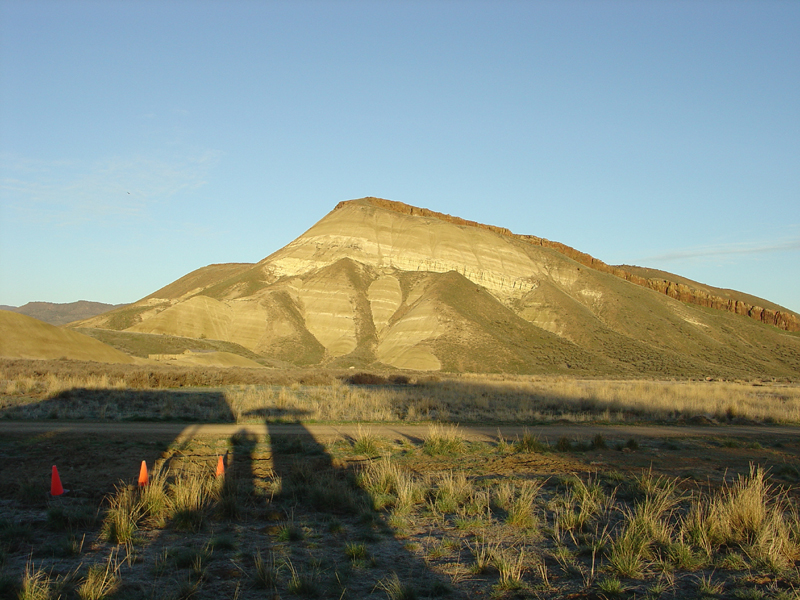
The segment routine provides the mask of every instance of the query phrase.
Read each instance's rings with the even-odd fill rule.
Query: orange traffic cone
[[[225,469],[223,457],[222,455],[218,456],[218,460],[216,470],[216,476],[217,478],[222,477],[225,475]]]
[[[141,464],[139,477],[138,480],[138,484],[140,487],[147,486],[149,483],[148,471],[147,468],[146,461],[143,460]]]
[[[51,487],[51,496],[61,496],[64,492],[58,472],[58,471],[55,465],[52,466]]]

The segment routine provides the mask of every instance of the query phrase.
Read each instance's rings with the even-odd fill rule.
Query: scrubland
[[[622,470],[587,466],[580,452],[526,437],[486,443],[468,442],[457,427],[432,426],[421,441],[391,442],[364,428],[356,436],[321,443],[311,438],[257,438],[246,435],[168,447],[151,468],[148,486],[135,486],[135,479],[122,481],[99,502],[88,492],[91,482],[75,494],[50,499],[24,481],[16,491],[0,494],[4,507],[0,527],[0,596],[26,598],[364,598],[760,598],[791,599],[800,597],[800,518],[792,491],[774,481],[759,464],[706,483],[665,476],[650,468]],[[590,447],[607,454],[612,440],[594,439]],[[225,456],[226,473],[215,476],[216,455]]]
[[[155,368],[97,365],[92,363],[25,361],[4,361],[0,363],[0,413],[4,418],[157,419],[244,422],[269,420],[409,422],[428,421],[459,422],[545,422],[558,420],[597,422],[680,421],[694,418],[727,422],[800,423],[800,384],[787,382],[607,380],[536,376],[377,375],[344,371],[298,370]]]
[[[16,433],[9,429],[0,442],[0,598],[44,599],[327,598],[641,598],[800,599],[800,439],[771,433],[745,440],[725,438],[725,423],[800,423],[800,387],[792,382],[605,380],[564,378],[226,369],[171,369],[69,362],[1,361],[0,366],[0,417],[4,419],[167,420],[265,424],[263,436],[244,430],[228,438],[129,441],[118,434]],[[526,433],[512,439],[472,442],[455,423],[556,423],[720,423],[698,439],[614,439],[588,433],[585,439],[545,439]],[[360,422],[356,435],[323,440],[270,433],[270,423]],[[369,423],[423,423],[424,435],[389,440],[371,432]],[[69,494],[49,498],[49,468],[59,462]],[[137,487],[135,476],[143,456],[149,457],[150,483]],[[219,456],[226,473],[214,475]]]

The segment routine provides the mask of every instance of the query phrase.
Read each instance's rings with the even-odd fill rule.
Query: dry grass
[[[728,595],[767,579],[786,590],[799,584],[800,520],[787,495],[770,483],[768,473],[756,467],[716,489],[693,485],[647,470],[635,475],[578,472],[567,477],[496,469],[514,459],[519,466],[564,460],[560,453],[504,455],[492,444],[470,443],[457,454],[427,454],[423,442],[401,444],[385,440],[383,457],[366,459],[348,440],[339,440],[328,447],[330,462],[316,451],[266,439],[248,450],[250,457],[276,457],[284,446],[288,454],[275,472],[261,471],[244,485],[225,485],[210,475],[206,441],[185,450],[184,457],[154,469],[147,488],[120,487],[105,505],[104,535],[89,530],[84,548],[68,558],[54,556],[25,570],[26,549],[8,543],[22,533],[12,522],[0,523],[0,549],[5,549],[19,597],[141,597],[252,598],[268,596],[366,597],[375,593],[392,597],[440,597],[455,587],[453,597],[601,597],[636,588],[649,598],[674,588],[676,598],[722,589]],[[235,519],[218,511],[226,496],[233,496],[238,507]],[[59,574],[79,563],[84,564],[68,584]],[[32,527],[38,537],[48,531],[42,517]],[[157,593],[135,586],[144,579]],[[30,508],[13,508],[28,516]],[[117,562],[124,549],[129,558]]]
[[[53,578],[49,573],[40,568],[36,568],[30,560],[26,565],[22,580],[21,588],[17,596],[19,600],[50,600],[53,594]]]
[[[423,442],[423,449],[428,455],[451,454],[458,454],[464,451],[466,447],[464,436],[457,426],[435,425],[431,425]]]
[[[113,554],[108,557],[105,565],[98,564],[90,566],[84,580],[78,587],[76,591],[80,600],[103,600],[111,595],[119,588],[121,581],[119,574],[119,565],[115,564]]]
[[[103,525],[102,536],[110,542],[118,544],[126,544],[132,542],[142,516],[142,505],[137,491],[124,485],[117,488],[116,493],[109,498],[109,505]]]
[[[274,371],[270,370],[146,368],[134,366],[106,366],[68,361],[0,361],[0,416],[7,418],[134,418],[236,421],[340,421],[407,422],[428,421],[451,422],[544,422],[556,420],[614,422],[653,420],[677,421],[699,417],[725,422],[800,423],[800,384],[761,382],[652,381],[646,380],[613,381],[546,377],[454,375],[447,378],[412,377],[407,385],[351,385],[341,382],[351,375],[333,371]],[[172,396],[145,395],[147,390],[176,390]],[[197,403],[204,395],[214,395],[214,402]]]
[[[693,506],[683,524],[686,537],[692,540],[708,555],[718,552],[720,548],[736,546],[748,557],[759,565],[777,571],[787,568],[800,558],[800,529],[797,510],[783,494],[778,494],[766,483],[764,469],[753,467],[748,477],[740,477],[734,484],[724,487],[716,498],[706,503],[699,502]]]

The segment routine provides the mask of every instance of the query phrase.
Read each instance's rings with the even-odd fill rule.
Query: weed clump
[[[436,455],[459,454],[466,450],[466,445],[463,434],[457,427],[450,427],[438,425],[432,425],[428,430],[428,434],[423,443],[423,451],[429,455]]]
[[[514,451],[520,453],[541,453],[548,450],[548,445],[537,436],[525,429],[522,436],[516,439],[513,445]]]
[[[103,523],[102,534],[107,541],[118,544],[126,544],[132,542],[142,514],[142,507],[135,489],[126,486],[117,488],[117,492],[109,500],[110,505]]]
[[[275,555],[271,549],[264,557],[259,548],[253,556],[253,564],[252,581],[254,586],[260,588],[268,590],[274,590],[277,586],[278,582],[279,570]]]
[[[359,424],[355,437],[353,445],[353,450],[358,454],[369,456],[374,456],[380,453],[382,445],[380,437],[374,434],[369,429],[363,429]]]

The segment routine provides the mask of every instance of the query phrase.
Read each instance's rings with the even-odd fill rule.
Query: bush
[[[371,373],[365,373],[361,372],[347,377],[345,381],[351,385],[386,385],[389,381],[383,376]]]

